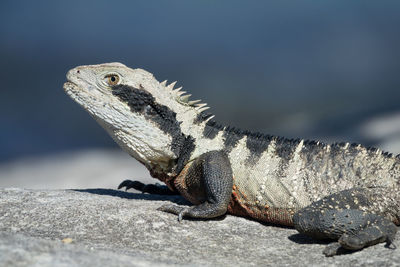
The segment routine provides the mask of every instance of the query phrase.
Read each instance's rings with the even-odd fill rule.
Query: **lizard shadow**
[[[120,190],[110,189],[99,188],[95,188],[91,189],[69,189],[77,192],[81,192],[99,195],[104,195],[122,198],[124,199],[141,200],[165,201],[169,201],[175,203],[175,204],[186,205],[191,205],[191,203],[186,200],[181,196],[179,195],[162,195],[150,194],[140,193],[128,192]]]
[[[337,242],[337,241],[330,239],[314,239],[306,235],[299,233],[298,233],[288,237],[288,239],[298,244],[309,244],[309,245],[313,244],[326,245],[325,249],[324,250],[331,244]],[[342,247],[339,247],[336,251],[334,255],[328,255],[330,256],[324,255],[328,257],[331,256],[347,255],[352,254],[360,250],[349,250]]]
[[[333,242],[333,240],[325,239],[314,239],[306,235],[300,233],[296,233],[288,237],[288,239],[298,244],[317,244],[326,245]]]
[[[314,239],[304,234],[298,233],[296,233],[286,237],[290,240],[298,244],[317,244],[326,245],[332,242],[333,242],[333,240],[327,239]],[[265,222],[261,222],[252,218],[250,218],[246,217],[246,219],[254,221],[259,223],[265,226],[269,226],[276,227],[293,230],[294,228],[293,226],[279,225],[271,223]]]
[[[73,191],[87,193],[99,195],[104,195],[122,198],[126,199],[139,200],[162,201],[169,201],[179,205],[194,206],[190,202],[185,199],[180,195],[159,195],[155,194],[135,193],[112,189],[96,188],[92,189],[69,189]],[[223,220],[226,216],[226,214],[215,218],[209,218],[205,219],[199,218],[189,218],[185,217],[184,220],[197,221],[203,221],[214,220],[218,221]]]

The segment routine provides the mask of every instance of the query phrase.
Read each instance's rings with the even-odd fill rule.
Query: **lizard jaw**
[[[79,104],[85,108],[87,108],[88,107],[85,101],[82,100],[80,96],[80,92],[82,92],[81,88],[73,82],[68,81],[64,83],[63,88],[66,93],[74,100],[79,103]]]
[[[64,83],[63,87],[64,91],[68,94],[71,94],[73,90],[78,90],[78,86],[72,82],[68,81]]]

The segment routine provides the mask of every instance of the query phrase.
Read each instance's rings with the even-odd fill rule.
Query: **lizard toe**
[[[118,187],[118,189],[120,189],[124,187],[126,191],[132,188],[136,190],[144,192],[143,191],[143,190],[145,186],[144,184],[138,181],[126,180],[124,180]]]
[[[341,246],[349,250],[358,250],[364,247],[366,243],[357,236],[345,234],[343,234],[341,238],[340,237],[338,241],[341,245]]]
[[[170,204],[166,204],[158,208],[157,210],[170,213],[177,215],[178,215],[178,220],[180,221],[183,219],[179,219],[179,215],[180,216],[182,217],[185,214],[180,215],[181,213],[185,211],[186,208],[185,207],[181,207],[177,205]]]
[[[327,257],[331,257],[336,255],[338,254],[341,247],[340,243],[336,242],[335,242],[326,246],[324,250],[323,249],[323,254]]]
[[[185,215],[190,214],[190,212],[191,208],[185,208],[180,212],[179,212],[178,216],[178,220],[180,223],[183,219]]]

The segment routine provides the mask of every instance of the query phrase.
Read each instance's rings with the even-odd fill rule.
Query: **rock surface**
[[[161,204],[173,202],[187,204],[180,196],[168,197],[103,189],[69,190],[29,190],[14,188],[0,189],[0,266],[31,266],[146,266],[159,265],[163,266],[180,265],[199,266],[246,265],[253,266],[312,265],[316,266],[327,265],[356,266],[362,265],[375,266],[396,266],[400,261],[400,249],[386,249],[383,243],[355,253],[328,258],[324,257],[321,252],[326,244],[314,241],[298,234],[294,229],[266,225],[243,218],[228,215],[221,219],[205,221],[197,220],[185,220],[179,224],[175,215],[160,212],[156,210]]]

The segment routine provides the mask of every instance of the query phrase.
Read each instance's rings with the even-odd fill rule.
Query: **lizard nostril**
[[[78,75],[80,72],[80,70],[77,70]]]

